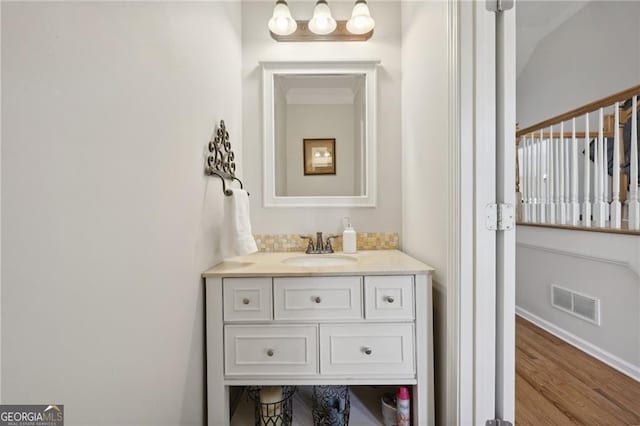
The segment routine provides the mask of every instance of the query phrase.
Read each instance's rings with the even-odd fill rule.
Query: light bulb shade
[[[308,25],[310,31],[318,35],[324,35],[332,33],[338,25],[332,15],[326,0],[318,0],[315,7],[313,16]]]
[[[357,0],[354,6],[351,17],[348,21],[346,25],[348,31],[353,34],[365,34],[374,29],[375,22],[371,16],[366,0]]]
[[[297,28],[297,22],[293,19],[287,4],[285,0],[278,0],[274,9],[272,17],[268,23],[269,30],[275,34],[280,35],[289,35],[295,32]]]

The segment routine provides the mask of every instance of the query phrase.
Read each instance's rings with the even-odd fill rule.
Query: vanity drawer
[[[378,324],[357,325],[351,324],[341,324],[339,325],[320,325],[320,370],[323,375],[345,374],[364,375],[387,375],[392,374],[415,375],[414,359],[413,324],[386,325]]]
[[[241,321],[272,320],[272,278],[225,278],[223,281],[223,303],[224,321]]]
[[[367,319],[385,319],[410,320],[414,318],[414,293],[413,276],[366,276],[364,280],[365,296],[365,315]]]
[[[326,319],[331,320],[362,319],[361,277],[316,277],[274,278],[274,320],[317,320]]]
[[[258,326],[228,325],[225,328],[225,374],[229,376],[238,375],[311,375],[317,374],[317,326],[313,325],[305,326],[292,325],[278,326]]]

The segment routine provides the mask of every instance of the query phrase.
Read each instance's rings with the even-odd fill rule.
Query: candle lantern
[[[314,426],[345,426],[349,424],[350,404],[349,389],[347,385],[317,385],[313,387],[313,406],[312,411]]]
[[[254,401],[255,413],[255,426],[292,426],[292,397],[296,390],[296,386],[276,386],[254,387],[252,386],[247,388],[249,398]]]

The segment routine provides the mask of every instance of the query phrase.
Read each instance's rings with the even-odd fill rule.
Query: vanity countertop
[[[279,276],[314,276],[379,274],[386,275],[398,275],[420,273],[432,273],[433,268],[397,250],[370,250],[368,251],[361,251],[355,254],[344,254],[340,252],[330,255],[307,255],[302,252],[260,252],[229,259],[209,269],[203,273],[203,277],[257,277],[266,276],[270,277]],[[349,264],[320,266],[301,266],[284,263],[286,259],[304,256],[330,256],[350,257],[355,260]]]

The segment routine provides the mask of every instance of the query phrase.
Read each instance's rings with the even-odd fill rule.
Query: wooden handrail
[[[556,116],[536,124],[523,129],[516,132],[516,138],[527,135],[541,129],[545,129],[552,125],[555,125],[560,123],[583,115],[594,111],[600,108],[610,106],[616,102],[626,101],[633,96],[640,95],[640,85],[637,85],[630,88],[590,103],[565,113]]]
[[[567,139],[570,139],[572,136],[572,132],[565,130],[564,135],[559,132],[555,132],[551,134],[552,138],[557,139],[562,136]],[[603,134],[605,138],[613,138],[614,134],[612,130],[608,131],[604,131]],[[595,131],[590,131],[588,137],[591,138],[596,138],[599,136],[599,132]],[[585,139],[585,132],[576,132],[576,138],[581,139]],[[550,136],[549,132],[542,132],[542,139],[548,139]],[[521,137],[527,136],[531,136],[540,137],[541,133],[537,132],[531,135],[524,135]]]

